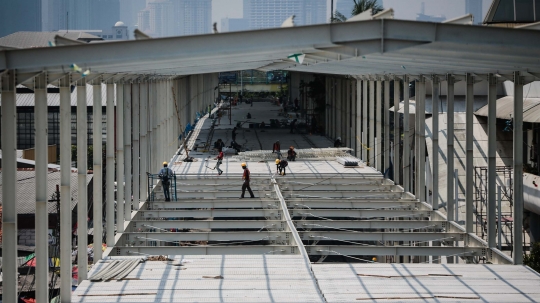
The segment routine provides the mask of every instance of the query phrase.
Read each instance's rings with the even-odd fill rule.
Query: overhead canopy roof
[[[540,98],[523,98],[523,121],[533,123],[540,123]],[[511,120],[514,115],[514,96],[507,96],[497,100],[496,113],[496,117],[500,119]],[[475,114],[481,116],[488,117],[488,105],[486,105],[477,111],[476,110]]]
[[[54,73],[68,72],[74,62],[84,70],[91,69],[93,74],[100,73],[152,74],[169,76],[252,69],[271,70],[281,69],[306,72],[357,75],[396,75],[492,73],[507,77],[514,71],[523,71],[525,76],[535,79],[540,73],[540,32],[531,30],[383,19],[375,20],[237,32],[82,45],[0,51],[0,69],[16,69],[20,72],[38,72],[44,70]],[[305,61],[301,65],[286,58],[292,54],[306,54]]]

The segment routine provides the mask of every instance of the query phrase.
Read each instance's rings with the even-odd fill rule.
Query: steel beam
[[[368,98],[368,81],[364,79],[362,81],[362,99],[363,107],[362,111],[363,116],[362,141],[362,159],[366,164],[369,163],[368,155],[369,153],[368,146],[369,148],[368,129],[368,122],[369,118],[368,113],[369,113],[368,106],[369,103]]]
[[[115,142],[116,152],[116,194],[117,212],[121,212],[123,210],[125,214],[130,211],[129,203],[124,202],[129,198],[124,196],[124,167],[125,163],[124,154],[124,106],[124,91],[122,82],[116,82],[116,123],[115,121],[116,128]],[[123,209],[117,208],[119,204],[123,205]],[[127,217],[123,215],[126,220],[130,219],[129,213]]]
[[[88,206],[87,179],[88,163],[87,165],[88,143],[87,103],[86,84],[86,80],[83,78],[77,81],[77,157],[78,179],[77,224],[77,240],[79,273],[78,278],[79,283],[87,279],[88,257],[87,249],[88,243]]]
[[[393,85],[394,83],[394,110],[393,114],[394,122],[394,126],[393,147],[394,153],[393,157],[394,159],[393,163],[394,181],[395,184],[402,184],[400,178],[400,174],[402,170],[400,158],[400,144],[401,140],[400,119],[400,115],[398,111],[400,106],[400,81],[398,78],[394,78]]]
[[[474,247],[444,247],[408,246],[376,246],[334,245],[316,245],[312,246],[306,245],[306,249],[309,255],[332,255],[332,254],[352,256],[370,256],[374,255],[399,256],[459,256],[463,257],[468,256],[484,256],[486,252],[486,248]]]
[[[140,83],[140,102],[139,106],[140,114],[140,163],[139,184],[139,201],[135,202],[146,201],[148,195],[147,178],[146,172],[150,172],[148,167],[149,159],[148,129],[148,108],[149,86],[149,81],[145,81]],[[126,216],[126,221],[131,219],[128,213],[126,211],[127,218]]]
[[[453,221],[455,220],[454,216],[455,212],[454,181],[454,89],[455,79],[453,75],[449,74],[446,76],[447,86],[447,151],[446,155],[447,159],[447,180],[446,184],[447,188],[447,217],[448,221]]]
[[[474,147],[474,106],[474,77],[470,74],[466,74],[466,167],[465,203],[466,205],[466,233],[474,233],[474,200],[473,202],[474,181],[473,177],[474,171],[473,153]]]
[[[132,169],[132,152],[131,147],[132,125],[131,121],[132,119],[132,105],[131,82],[127,83],[125,82],[123,86],[124,90],[124,136],[123,140],[124,150],[124,178],[125,182],[124,189],[124,199],[125,201],[124,208],[131,210],[132,206],[132,177],[131,173]]]
[[[35,152],[36,199],[35,229],[36,241],[36,271],[35,275],[36,281],[36,299],[40,301],[47,302],[49,298],[48,289],[49,277],[48,273],[49,271],[48,262],[49,258],[48,239],[48,197],[47,193],[48,151],[47,145],[48,137],[48,125],[47,121],[48,117],[47,94],[47,75],[45,72],[34,78],[35,104],[34,112],[35,118]]]
[[[353,141],[357,143],[355,145],[356,153],[356,157],[360,159],[364,160],[363,154],[362,139],[362,116],[363,112],[362,107],[362,81],[358,79],[356,81],[356,99],[355,97],[356,103],[356,125],[355,123],[356,131],[356,135]]]
[[[514,178],[512,186],[513,186],[513,212],[514,216],[513,231],[514,240],[513,247],[513,254],[514,264],[518,265],[523,264],[523,194],[523,164],[523,101],[523,79],[520,72],[514,72],[514,98],[513,145],[513,164]]]
[[[132,163],[133,201],[133,210],[139,210],[140,198],[139,194],[140,192],[140,165],[139,167],[140,159],[140,82],[132,83]]]
[[[380,149],[383,153],[384,159],[382,169],[383,175],[386,169],[390,168],[390,154],[392,150],[390,146],[390,114],[389,110],[390,104],[390,81],[387,79],[385,79],[384,84],[384,104],[383,108],[384,128],[384,147]]]
[[[3,281],[3,300],[7,302],[17,302],[18,296],[17,239],[17,209],[16,205],[17,197],[17,157],[16,153],[17,149],[16,132],[17,128],[16,113],[16,72],[11,70],[0,76],[2,99],[1,113],[2,145],[2,169],[3,181],[2,199],[3,203],[2,207],[3,257],[2,263]]]
[[[432,76],[432,130],[431,128],[432,136],[432,165],[432,206],[435,211],[439,208],[439,105],[440,93],[439,84],[440,84],[438,76]]]
[[[488,74],[488,181],[488,197],[487,206],[488,210],[487,217],[487,228],[488,244],[489,248],[496,248],[496,235],[495,231],[496,221],[496,150],[496,112],[497,90],[497,78],[492,74]]]
[[[93,162],[93,223],[94,228],[93,237],[94,257],[94,265],[102,258],[102,250],[103,240],[103,192],[102,159],[103,142],[102,127],[102,97],[101,76],[93,80]]]
[[[340,241],[338,240],[370,242],[373,241],[383,242],[390,241],[417,241],[421,242],[438,241],[446,241],[450,242],[459,241],[463,241],[466,236],[464,233],[432,232],[361,232],[339,231],[299,231],[302,240],[321,241]],[[387,245],[392,247],[397,245]]]
[[[115,243],[115,211],[114,188],[115,154],[114,141],[115,128],[114,111],[114,84],[107,82],[106,87],[106,113],[107,129],[106,152],[106,182],[105,186],[106,192],[106,205],[107,227],[107,237],[106,241],[108,247],[112,247]],[[116,230],[119,232],[123,231],[123,221],[118,217],[118,213],[122,211],[123,207],[123,203],[116,203]]]
[[[405,192],[411,192],[410,171],[411,167],[410,156],[410,130],[409,121],[410,117],[409,98],[409,85],[410,83],[408,75],[404,75],[403,78],[404,112],[404,120],[403,152],[403,186]]]
[[[233,245],[215,246],[201,245],[199,246],[149,246],[127,247],[117,247],[111,255],[126,256],[158,255],[255,255],[253,254],[262,255],[297,255],[298,247],[295,245]]]

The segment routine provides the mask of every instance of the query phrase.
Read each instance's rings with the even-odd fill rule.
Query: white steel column
[[[362,108],[363,121],[362,138],[361,136],[362,144],[362,159],[366,164],[369,163],[368,155],[368,151],[367,147],[369,146],[368,139],[368,83],[369,82],[364,79],[362,81],[362,96],[363,110]]]
[[[103,189],[102,174],[102,121],[102,96],[101,77],[93,80],[93,161],[93,223],[94,229],[93,236],[94,258],[93,263],[96,264],[102,257],[103,231],[103,221],[102,216],[103,212],[102,207],[102,193]]]
[[[361,80],[356,79],[356,84],[356,135],[354,139],[356,148],[356,157],[364,160],[363,155],[363,149],[361,144],[362,142],[362,102],[362,95],[361,84],[362,84]]]
[[[48,150],[47,146],[48,136],[48,125],[47,121],[48,117],[47,94],[47,76],[45,72],[34,79],[35,102],[35,108],[34,112],[35,120],[35,151],[36,201],[35,228],[36,248],[35,252],[36,260],[35,278],[36,280],[36,300],[39,302],[48,302],[49,272],[48,262],[49,258],[48,239],[48,209],[47,182],[48,160]]]
[[[72,271],[72,245],[71,240],[72,230],[71,207],[71,95],[70,90],[71,76],[68,74],[59,81],[60,101],[60,155],[61,177],[60,202],[60,276],[71,277]],[[60,294],[62,303],[67,303],[71,302],[71,290],[72,283],[71,278],[67,279],[61,279]]]
[[[148,80],[144,80],[144,82],[140,83],[140,164],[139,185],[140,193],[138,202],[146,200],[148,190],[146,185],[146,181],[147,177],[146,174],[148,171],[148,167],[147,167],[149,154],[148,153],[148,140],[147,136],[148,132],[148,104],[149,84]],[[130,220],[130,218],[126,218],[126,220]]]
[[[520,74],[520,72],[514,72],[514,113],[513,134],[514,138],[513,145],[513,168],[514,174],[513,191],[514,195],[513,200],[514,226],[514,239],[513,254],[514,264],[523,264],[523,202],[523,143],[523,87],[523,79]]]
[[[139,186],[140,187],[139,177],[140,171],[139,161],[140,149],[140,118],[140,84],[138,80],[132,84],[132,123],[133,127],[132,132],[132,173],[133,187],[132,191],[133,195],[133,206],[134,210],[139,210],[140,198],[139,194],[140,192]]]
[[[383,113],[384,121],[384,149],[380,148],[383,153],[384,159],[382,169],[383,174],[390,166],[390,155],[391,151],[390,142],[390,115],[389,111],[390,103],[390,83],[389,79],[385,79],[384,84],[384,104],[383,108],[384,114]]]
[[[379,78],[376,82],[376,105],[375,109],[376,111],[375,115],[376,127],[376,133],[374,156],[375,154],[375,167],[379,172],[384,172],[382,165],[382,141],[383,143],[382,136],[382,82]]]
[[[410,173],[410,150],[410,131],[409,120],[410,116],[409,109],[409,94],[410,96],[409,84],[410,84],[408,75],[403,75],[404,114],[404,120],[403,127],[404,131],[403,142],[403,185],[405,192],[411,192],[411,181],[409,177]]]
[[[419,122],[419,129],[418,133],[419,137],[419,151],[418,166],[419,170],[418,172],[419,192],[416,196],[423,202],[427,201],[426,198],[426,190],[425,186],[426,182],[425,168],[426,158],[426,153],[425,151],[426,147],[425,134],[426,130],[425,115],[426,82],[425,77],[422,76],[418,82],[419,86],[418,90],[419,94],[419,104],[417,104],[417,119]]]
[[[132,100],[131,91],[131,82],[127,83],[124,83],[123,87],[124,91],[124,135],[123,139],[124,151],[124,177],[125,181],[124,192],[125,208],[130,209],[132,208],[132,203],[131,199],[132,193],[132,182],[131,171],[132,167],[131,154],[131,132],[132,128],[131,121],[131,104]]]
[[[116,140],[115,144],[116,148],[116,195],[117,205],[122,203],[125,214],[126,212],[127,214],[130,210],[129,204],[124,201],[128,198],[124,196],[124,166],[125,162],[124,155],[124,99],[123,92],[124,94],[123,84],[120,82],[116,82],[116,134],[115,138]],[[128,216],[127,220],[131,219]]]
[[[336,112],[334,121],[335,131],[335,135],[334,140],[338,137],[342,137],[343,140],[344,138],[344,134],[343,132],[345,121],[343,121],[342,113],[343,109],[342,103],[343,99],[342,92],[342,80],[340,79],[336,79],[335,89],[336,93],[335,95],[336,105]]]
[[[87,249],[88,243],[88,207],[87,176],[88,166],[87,162],[88,146],[88,136],[87,105],[86,82],[82,77],[77,83],[77,157],[78,181],[77,224],[77,230],[78,268],[79,269],[78,278],[79,283],[87,279],[88,257]]]
[[[3,246],[2,264],[3,280],[3,301],[8,302],[17,302],[18,298],[18,279],[17,256],[17,212],[16,208],[17,180],[16,131],[17,127],[16,118],[16,86],[15,82],[16,78],[15,71],[9,71],[0,77],[1,81],[2,103],[1,109],[2,149],[2,180],[3,184],[2,197],[3,201],[2,218]]]
[[[375,126],[375,82],[371,80],[369,82],[369,114],[368,112],[369,118],[369,139],[368,143],[369,153],[368,165],[375,167],[375,134],[374,130]]]
[[[496,105],[497,97],[496,92],[497,78],[492,74],[488,74],[488,189],[487,222],[488,226],[487,230],[488,236],[488,245],[491,249],[496,247],[496,235],[495,231],[496,219],[496,155]]]
[[[474,221],[473,215],[474,209],[473,199],[474,181],[473,176],[474,172],[473,151],[473,134],[474,88],[474,77],[470,74],[466,74],[466,146],[466,191],[465,195],[466,205],[466,233],[473,233]]]
[[[497,205],[497,195],[496,191],[497,186],[496,181],[496,173],[495,171],[497,160],[496,156],[497,154],[497,79],[493,74],[488,74],[488,202],[487,224],[488,226],[488,246],[492,248],[496,247],[495,238],[496,238],[495,229],[495,217]]]
[[[447,154],[447,180],[446,184],[447,188],[447,221],[455,221],[454,214],[455,214],[454,179],[454,88],[455,80],[454,75],[448,74],[446,78],[447,84]]]
[[[114,144],[115,124],[114,117],[114,85],[108,81],[106,85],[106,118],[107,128],[106,151],[106,182],[105,186],[106,192],[107,239],[107,246],[110,247],[114,246],[115,242],[115,219],[114,182],[115,160],[114,156],[115,151]],[[117,215],[116,217],[116,229],[118,233],[123,232],[123,221],[118,215],[123,210],[123,204],[117,201],[116,206]]]
[[[400,172],[402,168],[400,162],[400,140],[401,134],[400,130],[399,111],[398,113],[400,102],[400,82],[398,78],[394,78],[394,128],[394,136],[393,140],[394,154],[394,161],[393,165],[394,169],[394,180],[395,184],[401,184],[400,179]]]
[[[439,78],[433,74],[432,79],[432,152],[432,161],[431,165],[432,169],[432,206],[434,210],[437,210],[439,205],[439,101],[440,97],[439,82]]]

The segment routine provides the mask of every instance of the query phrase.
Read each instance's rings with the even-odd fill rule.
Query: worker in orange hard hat
[[[255,197],[250,187],[250,172],[248,168],[247,167],[246,163],[242,163],[241,166],[243,169],[244,170],[242,180],[243,178],[244,182],[242,186],[242,193],[240,198],[244,198],[245,193],[246,189],[248,190],[251,196],[251,198],[255,198]]]

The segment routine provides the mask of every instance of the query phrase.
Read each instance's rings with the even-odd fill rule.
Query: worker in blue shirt
[[[161,180],[164,193],[165,197],[165,201],[170,201],[170,190],[169,192],[170,186],[170,182],[173,177],[173,173],[171,169],[167,167],[168,163],[167,162],[163,162],[163,168],[160,170],[159,175],[160,180]]]

